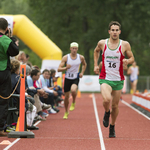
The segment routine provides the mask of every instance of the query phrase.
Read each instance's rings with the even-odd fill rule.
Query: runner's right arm
[[[67,61],[67,55],[65,55],[62,59],[60,64],[58,68],[58,72],[62,72],[70,68],[72,66],[68,64],[64,67],[64,66]]]
[[[103,47],[105,40],[100,40],[97,45],[94,51],[94,72],[97,74],[99,74],[99,68],[98,61],[100,53],[100,52],[103,48]]]

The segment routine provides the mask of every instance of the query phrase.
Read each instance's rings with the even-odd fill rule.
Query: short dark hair
[[[32,66],[33,70],[34,69],[40,70],[40,68],[36,65]]]
[[[121,24],[119,22],[115,21],[111,21],[109,24],[109,25],[108,29],[109,27],[109,31],[112,25],[116,25],[120,27],[118,28],[121,29]]]
[[[29,56],[30,55],[26,54],[26,58],[29,58]]]
[[[37,72],[41,72],[37,69],[33,69],[31,72],[31,76],[32,78],[35,74],[35,76],[39,73]]]
[[[51,77],[52,75],[52,74],[56,73],[56,70],[55,69],[51,69],[50,72]]]
[[[48,72],[51,72],[47,69],[44,69],[42,73],[42,74],[46,72],[50,73]]]
[[[6,30],[7,26],[8,28],[8,23],[6,19],[4,18],[0,18],[0,29],[2,30]]]
[[[17,38],[13,36],[13,37],[10,38],[15,42],[19,40]]]

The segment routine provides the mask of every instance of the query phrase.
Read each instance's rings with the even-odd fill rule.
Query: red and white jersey
[[[99,78],[100,79],[104,79],[112,81],[119,81],[124,80],[123,69],[123,62],[124,56],[121,50],[121,48],[122,40],[119,40],[119,44],[117,48],[113,50],[111,50],[108,46],[108,39],[106,39],[104,49],[102,55],[102,67],[101,72]]]

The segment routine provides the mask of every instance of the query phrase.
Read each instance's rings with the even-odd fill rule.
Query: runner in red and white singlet
[[[101,72],[99,78],[100,79],[104,79],[114,81],[119,81],[124,80],[123,69],[123,63],[124,55],[122,53],[121,48],[122,40],[119,40],[119,44],[117,48],[114,50],[112,50],[109,48],[107,42],[108,44],[109,39],[106,39],[104,50],[102,56],[102,67]]]
[[[119,36],[121,33],[121,25],[116,21],[111,21],[109,25],[109,29],[108,31],[110,36],[109,39],[101,40],[98,43],[94,51],[94,72],[99,75],[99,68],[98,61],[100,53],[101,50],[102,52],[102,62],[100,65],[102,64],[101,74],[100,72],[99,80],[101,92],[103,99],[103,104],[105,111],[104,117],[103,120],[103,124],[106,128],[109,126],[109,138],[116,137],[115,132],[115,124],[117,117],[119,113],[119,109],[118,106],[121,95],[121,92],[123,87],[124,81],[123,69],[127,68],[127,65],[133,63],[134,59],[133,53],[132,53],[130,45],[127,41],[121,40],[120,41]],[[110,127],[109,124],[109,119],[111,113],[111,120]],[[125,59],[125,53],[128,58],[129,59]],[[110,110],[110,106],[111,104],[111,108]]]

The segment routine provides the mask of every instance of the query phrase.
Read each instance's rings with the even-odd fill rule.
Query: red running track
[[[18,140],[15,144],[10,147],[9,150],[69,150],[101,150],[101,144],[99,136],[94,109],[92,97],[89,97],[90,94],[85,94],[81,93],[81,98],[77,98],[76,107],[74,111],[70,112],[69,116],[67,120],[63,120],[62,118],[64,114],[64,108],[60,108],[60,112],[55,115],[49,115],[46,121],[42,121],[37,125],[40,129],[36,131],[32,131],[35,133],[35,138],[31,139],[23,139]],[[120,112],[116,124],[116,138],[108,138],[109,130],[108,128],[103,127],[102,122],[103,117],[104,113],[104,109],[102,105],[102,99],[101,94],[94,94],[95,96],[100,123],[101,128],[104,142],[104,149],[109,150],[150,150],[150,129],[149,120],[144,117],[120,101],[119,108]],[[123,100],[131,104],[132,95],[123,95]],[[17,139],[9,138],[4,138],[0,137],[0,142],[4,140],[9,140],[11,143]],[[0,150],[5,148],[9,148],[5,145],[0,145]]]

